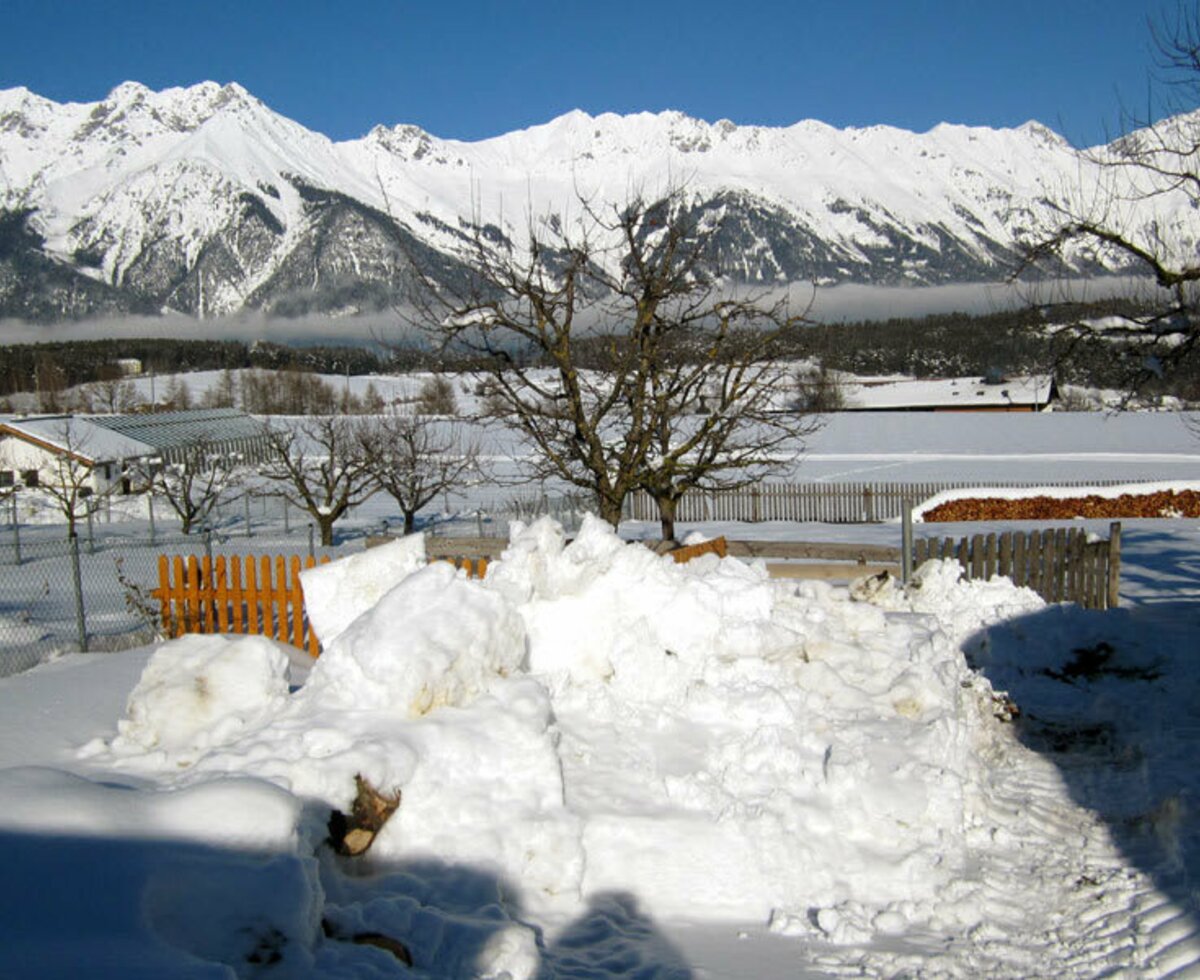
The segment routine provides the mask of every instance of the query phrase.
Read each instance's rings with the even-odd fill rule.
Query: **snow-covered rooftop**
[[[90,416],[89,420],[92,424],[151,446],[161,451],[184,446],[200,441],[213,443],[262,438],[264,433],[263,424],[252,416],[232,408],[208,409],[140,414]]]
[[[997,381],[977,377],[961,378],[913,380],[894,380],[848,384],[843,389],[846,410],[886,410],[943,408],[964,410],[1027,407],[1037,410],[1045,408],[1051,397],[1052,379],[1049,375],[1009,377]]]
[[[152,455],[155,451],[153,446],[128,435],[105,428],[85,417],[65,415],[45,415],[41,416],[12,416],[0,418],[0,436],[7,435],[42,445],[53,450],[73,454],[90,463],[131,459]]]

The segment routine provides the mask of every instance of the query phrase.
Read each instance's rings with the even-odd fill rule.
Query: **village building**
[[[913,380],[909,379],[861,379],[841,385],[842,411],[855,412],[925,411],[934,412],[1037,412],[1049,410],[1056,397],[1054,381],[1051,375],[1029,376],[1005,376],[998,373],[991,373],[985,377]]]
[[[132,492],[140,482],[134,474],[144,470],[155,451],[152,446],[97,426],[87,417],[66,415],[43,415],[0,418],[0,487],[56,485],[63,481],[64,468],[69,468],[79,483],[94,493]]]
[[[215,455],[240,457],[246,463],[261,462],[271,453],[262,421],[233,407],[194,410],[116,415],[88,416],[90,422],[107,430],[153,447],[154,453],[163,463],[184,463],[195,445],[203,443],[207,451]]]
[[[193,411],[130,415],[53,415],[0,417],[0,487],[22,486],[33,487],[60,479],[63,464],[86,469],[89,489],[97,494],[138,492],[143,489],[152,471],[163,464],[186,463],[191,449],[201,442],[212,455],[236,455],[248,464],[264,459],[270,451],[261,421],[236,409],[204,409]]]

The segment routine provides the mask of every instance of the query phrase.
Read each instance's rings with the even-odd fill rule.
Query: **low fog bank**
[[[1036,282],[969,283],[940,286],[901,287],[848,284],[817,288],[815,293],[811,287],[793,286],[788,293],[793,307],[812,302],[811,319],[826,323],[918,317],[959,312],[977,316],[1025,307],[1069,302],[1085,303],[1118,297],[1154,299],[1155,286],[1146,278],[1125,276],[1080,280],[1047,279]]]
[[[421,342],[422,333],[411,325],[418,319],[401,311],[387,311],[355,316],[332,317],[315,315],[295,318],[271,317],[254,311],[224,318],[200,320],[178,314],[159,316],[116,316],[55,324],[31,323],[14,319],[0,319],[0,341],[10,344],[104,339],[170,337],[175,339],[265,341],[293,345],[374,345]],[[891,287],[851,284],[816,288],[804,283],[789,287],[787,294],[793,310],[810,309],[808,314],[814,321],[830,323],[912,317],[959,312],[980,315],[1027,306],[1067,302],[1089,302],[1120,296],[1153,298],[1153,284],[1134,277],[1108,277],[1083,281],[1048,280],[1037,283],[980,283],[915,287]]]
[[[292,318],[272,317],[252,312],[233,316],[200,320],[179,314],[159,316],[115,316],[49,324],[10,319],[0,319],[0,341],[9,344],[59,342],[106,339],[161,338],[252,342],[262,341],[301,346],[324,345],[352,345],[373,346],[411,342],[420,338],[420,333],[404,323],[397,314],[390,312],[347,317],[310,316]]]

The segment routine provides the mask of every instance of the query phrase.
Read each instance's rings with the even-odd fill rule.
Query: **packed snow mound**
[[[336,636],[310,674],[306,689],[314,701],[335,707],[389,710],[415,718],[439,706],[466,704],[487,691],[491,680],[514,672],[525,658],[524,629],[519,615],[500,595],[467,578],[464,573],[445,561],[424,565],[396,585]]]
[[[925,562],[915,570],[908,585],[904,587],[889,575],[873,576],[855,581],[851,586],[852,596],[890,610],[912,611],[935,616],[947,631],[961,638],[980,628],[1045,608],[1046,602],[1032,589],[1015,586],[1010,579],[1000,576],[987,580],[965,580],[961,567],[955,559],[934,559]]]
[[[549,517],[517,530],[509,547],[489,573],[488,584],[519,604],[529,637],[530,671],[556,685],[602,681],[633,701],[675,699],[702,675],[705,663],[712,658],[754,656],[795,642],[795,636],[770,621],[775,591],[763,567],[705,557],[682,566],[639,545],[622,543],[604,521],[588,516],[572,544],[565,545],[556,524]]]
[[[46,768],[29,767],[0,770],[0,796],[4,801],[4,826],[42,833],[81,836],[133,835],[148,840],[188,840],[258,851],[289,852],[297,849],[301,803],[296,797],[269,782],[241,776],[209,780],[198,785],[152,794],[137,794],[124,787],[98,784],[79,776]],[[43,801],[52,795],[57,805],[49,810]]]
[[[426,564],[424,533],[417,533],[340,560],[301,571],[300,575],[306,610],[311,626],[324,647],[328,648],[334,639],[359,616],[376,605],[382,596],[402,580]]]
[[[119,722],[116,746],[164,751],[183,758],[236,738],[242,731],[276,714],[287,702],[289,657],[280,644],[263,637],[232,638],[227,636],[190,634],[162,644],[152,656],[128,701],[126,717]]]
[[[837,943],[914,928],[958,932],[983,921],[987,899],[971,869],[970,827],[989,823],[989,759],[1006,739],[988,682],[968,667],[961,648],[966,633],[1041,601],[1006,582],[964,583],[944,565],[925,565],[911,588],[880,587],[864,602],[831,585],[771,581],[763,565],[705,556],[684,565],[622,540],[605,523],[589,519],[569,545],[558,525],[543,519],[517,532],[484,581],[470,580],[447,563],[423,564],[404,574],[404,555],[372,582],[380,597],[336,633],[303,688],[290,695],[262,640],[198,638],[157,651],[107,752],[115,764],[174,787],[242,774],[266,780],[300,797],[346,811],[359,773],[383,790],[400,789],[403,803],[372,844],[369,859],[385,867],[417,861],[486,870],[528,913],[567,917],[596,895],[631,894],[654,916],[761,921]],[[253,694],[206,680],[219,660],[208,647],[259,661]],[[324,585],[310,593],[316,619],[328,623],[361,598]],[[514,977],[535,975],[519,927],[494,953]],[[174,704],[195,717],[199,675],[222,702],[202,723],[174,724],[165,716]],[[352,592],[363,582],[361,565],[321,577]]]

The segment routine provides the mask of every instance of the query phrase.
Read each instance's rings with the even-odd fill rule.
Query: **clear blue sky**
[[[1099,142],[1117,129],[1121,104],[1144,114],[1154,59],[1148,24],[1176,11],[1172,0],[723,0],[590,0],[386,2],[382,0],[216,0],[186,3],[179,0],[0,0],[0,89],[20,85],[59,101],[97,101],[122,80],[137,80],[155,89],[207,80],[239,82],[275,110],[335,139],[360,137],[375,124],[413,123],[443,138],[477,139],[537,124],[577,107],[590,113],[674,109],[712,121],[784,125],[812,117],[840,127],[886,124],[922,131],[940,121],[1010,127],[1035,117],[1079,145]]]

